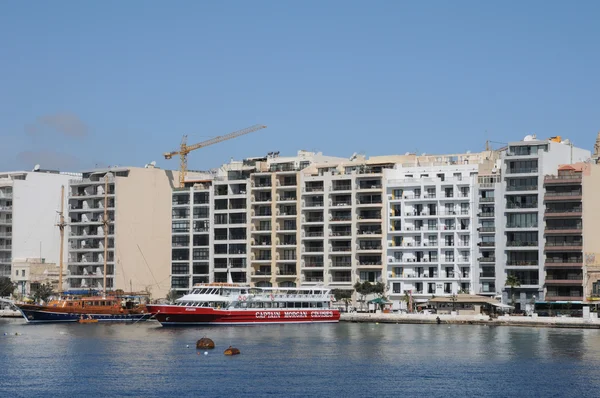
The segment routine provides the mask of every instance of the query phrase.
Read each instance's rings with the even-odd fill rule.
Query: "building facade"
[[[59,264],[60,238],[58,226],[58,213],[61,208],[61,186],[67,190],[69,180],[79,175],[75,173],[62,173],[55,171],[42,170],[36,167],[37,171],[0,173],[0,276],[16,277],[11,270],[11,263],[30,258],[38,258],[40,261]],[[64,204],[66,210],[66,193]]]
[[[71,180],[69,184],[68,207],[68,268],[65,289],[103,289],[105,256],[106,260],[106,290],[146,291],[157,297],[164,297],[170,289],[170,275],[169,271],[171,239],[171,215],[168,210],[171,206],[174,183],[178,177],[178,173],[151,167],[144,168],[120,167],[83,172],[83,178]]]
[[[451,296],[460,293],[480,293],[478,260],[487,265],[487,258],[482,258],[485,253],[478,253],[477,218],[494,218],[493,211],[484,207],[477,209],[477,193],[478,174],[481,167],[494,161],[494,151],[486,151],[481,153],[421,157],[399,164],[393,170],[387,170],[385,176],[388,207],[387,250],[387,280],[390,286],[389,298],[393,301],[408,301],[408,295],[414,303],[425,302],[435,296]]]
[[[554,258],[552,248],[547,249],[546,242],[556,242],[556,230],[548,230],[544,227],[556,225],[552,217],[545,218],[546,212],[545,203],[555,201],[552,195],[557,189],[555,184],[550,183],[548,187],[550,194],[545,196],[545,174],[554,174],[560,165],[588,161],[591,155],[590,151],[574,147],[571,143],[558,137],[540,141],[534,136],[528,136],[522,141],[509,143],[508,148],[501,155],[501,167],[503,199],[496,211],[496,225],[504,225],[503,235],[500,242],[503,247],[496,246],[496,258],[504,268],[496,277],[496,288],[502,287],[503,303],[512,303],[514,294],[516,310],[525,309],[527,304],[544,301],[546,289],[546,258],[548,254],[551,262]],[[508,275],[513,275],[518,281],[518,286],[508,287],[506,283]]]

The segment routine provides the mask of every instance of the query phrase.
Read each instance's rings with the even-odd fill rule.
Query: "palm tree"
[[[509,274],[507,277],[505,285],[509,287],[510,287],[511,297],[511,301],[513,306],[515,305],[514,288],[520,286],[520,281],[517,276],[513,274]]]

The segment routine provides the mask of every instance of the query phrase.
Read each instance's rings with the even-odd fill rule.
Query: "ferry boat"
[[[331,303],[333,299],[328,288],[315,287],[293,288],[262,288],[230,283],[211,283],[207,284],[196,284],[189,293],[176,300],[175,304],[167,305],[147,305],[148,312],[164,326],[205,325],[241,325],[295,323],[324,323],[339,322],[340,315],[339,310],[332,308]]]
[[[15,303],[15,305],[28,323],[73,322],[78,322],[83,318],[88,320],[129,322],[146,320],[151,317],[144,304],[137,303],[124,297],[118,297],[89,296],[85,297],[66,297],[51,301],[45,305]]]

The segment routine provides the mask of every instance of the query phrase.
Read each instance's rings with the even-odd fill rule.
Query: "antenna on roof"
[[[33,169],[34,172],[36,172],[40,170],[40,165],[38,164],[36,164]]]

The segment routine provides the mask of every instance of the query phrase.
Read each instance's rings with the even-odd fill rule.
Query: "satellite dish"
[[[154,167],[155,165],[156,167],[156,161],[153,161],[149,164]]]
[[[40,169],[40,165],[38,164],[37,163],[34,167],[33,171],[39,171]]]

